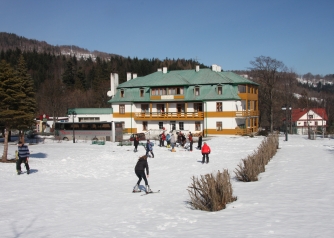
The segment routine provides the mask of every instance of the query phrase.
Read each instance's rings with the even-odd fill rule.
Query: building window
[[[183,88],[179,87],[177,88],[176,89],[176,94],[181,95],[183,95]]]
[[[313,119],[313,115],[308,115],[308,119]]]
[[[157,104],[157,112],[162,113],[166,112],[165,111],[164,104]]]
[[[305,126],[307,126],[307,122],[305,120],[304,125]]]
[[[203,111],[202,104],[203,103],[194,103],[194,112],[202,112]]]
[[[195,121],[195,131],[201,131],[201,122],[199,121]]]
[[[163,129],[163,122],[159,122],[159,129]]]
[[[168,95],[182,95],[184,94],[184,90],[183,87],[170,87],[172,88],[168,88]]]
[[[79,122],[91,122],[100,121],[100,118],[98,117],[81,117],[83,118],[79,118]]]
[[[238,85],[238,92],[241,93],[246,93],[246,86],[244,85]]]
[[[184,130],[184,122],[179,122],[179,130]]]
[[[125,105],[124,104],[120,104],[119,107],[119,113],[121,114],[125,114]]]
[[[124,90],[121,90],[120,93],[121,98],[125,97],[124,96]]]
[[[200,89],[197,85],[194,89],[194,92],[195,96],[199,96],[200,94]]]
[[[178,113],[182,113],[185,112],[185,105],[183,104],[177,104],[177,111]]]
[[[217,89],[217,91],[218,95],[222,95],[222,86],[218,86]]]
[[[149,111],[149,105],[147,104],[141,104],[141,112],[144,113],[148,113]]]
[[[222,102],[217,102],[216,105],[216,111],[218,112],[222,112]]]
[[[140,97],[144,97],[144,89],[140,89]]]
[[[148,122],[147,121],[143,121],[142,123],[143,127],[143,131],[147,131],[148,129]]]
[[[222,122],[221,121],[217,121],[216,124],[216,129],[217,131],[221,131],[222,129]]]
[[[170,121],[171,130],[173,131],[176,130],[176,121]]]
[[[315,126],[318,126],[318,121],[315,121]]]
[[[155,96],[162,95],[166,95],[167,93],[167,92],[166,88],[152,88],[151,91],[151,95],[157,95]]]

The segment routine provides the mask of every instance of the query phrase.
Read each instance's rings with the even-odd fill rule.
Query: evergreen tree
[[[66,84],[68,88],[72,88],[74,86],[75,82],[75,76],[73,68],[73,65],[70,59],[66,64],[66,68],[64,74],[62,76],[63,80],[63,84],[64,83]]]
[[[19,59],[16,71],[16,75],[20,83],[20,87],[17,90],[20,95],[20,99],[18,107],[18,111],[20,111],[20,115],[17,119],[16,129],[23,130],[30,128],[33,125],[35,117],[36,109],[37,105],[35,97],[35,90],[33,86],[33,81],[31,77],[28,73],[26,63],[22,54]]]
[[[8,134],[11,129],[19,129],[21,130],[26,129],[32,126],[34,122],[33,121],[35,117],[36,105],[35,95],[32,80],[27,71],[26,64],[22,55],[19,59],[16,72],[6,61],[1,61],[0,66],[0,123],[4,125],[5,129],[5,137],[4,150],[2,158],[2,162],[7,160],[8,146]]]
[[[3,59],[0,63],[0,124],[4,125],[5,133],[4,149],[2,159],[3,162],[7,161],[8,145],[8,136],[11,129],[15,127],[16,118],[20,117],[20,111],[18,110],[21,98],[18,88],[20,88],[20,84],[19,80],[15,75],[13,68],[5,61]]]

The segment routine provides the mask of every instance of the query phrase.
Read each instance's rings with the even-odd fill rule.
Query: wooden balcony
[[[159,112],[155,112],[149,113],[150,112],[146,113],[134,113],[134,119],[137,120],[183,120],[187,121],[188,120],[203,120],[204,118],[204,113],[202,112],[184,112],[180,113],[176,112],[167,112],[163,113]]]
[[[259,116],[259,111],[254,111],[250,110],[252,111],[237,111],[236,113],[236,117],[254,117]]]

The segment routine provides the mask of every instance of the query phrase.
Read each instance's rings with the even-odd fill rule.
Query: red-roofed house
[[[312,132],[326,131],[326,122],[328,119],[326,112],[324,108],[319,108],[303,109],[297,108],[299,109],[292,109],[292,116],[291,114],[292,122],[292,126],[297,129],[296,130],[296,134],[304,135],[308,134],[308,129],[309,127]]]

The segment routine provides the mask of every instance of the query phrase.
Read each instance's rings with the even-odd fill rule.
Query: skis
[[[152,194],[156,193],[160,193],[160,190],[156,191],[150,191],[152,192],[142,194],[141,196]]]
[[[132,193],[140,193],[141,191],[142,190],[138,191],[132,191]]]

